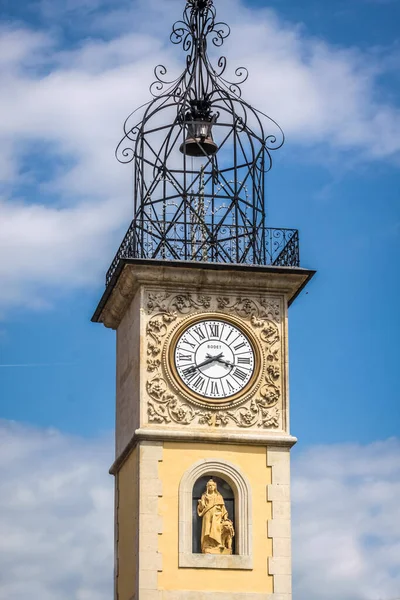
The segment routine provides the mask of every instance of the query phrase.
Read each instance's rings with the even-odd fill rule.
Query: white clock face
[[[247,336],[238,328],[228,322],[220,320],[203,320],[188,327],[180,336],[177,341],[174,352],[175,367],[179,377],[186,387],[195,393],[205,398],[214,399],[225,399],[240,393],[247,385],[251,379],[255,368],[254,350]]]

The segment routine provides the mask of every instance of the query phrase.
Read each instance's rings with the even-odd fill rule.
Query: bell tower
[[[106,277],[106,289],[92,320],[117,331],[116,418],[116,458],[110,472],[115,476],[115,600],[291,600],[290,450],[296,441],[289,428],[288,355],[288,308],[315,272],[300,267],[298,231],[268,228],[265,207],[265,178],[272,165],[272,153],[284,143],[283,133],[275,122],[243,100],[241,87],[248,75],[244,66],[235,69],[235,81],[229,80],[225,56],[212,63],[207,50],[221,47],[231,30],[217,19],[213,0],[187,0],[182,19],[173,26],[171,42],[181,45],[186,56],[184,71],[175,80],[162,65],[156,66],[150,101],[128,117],[116,155],[120,162],[134,164],[134,218]]]

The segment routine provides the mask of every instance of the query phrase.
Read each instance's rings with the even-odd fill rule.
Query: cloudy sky
[[[147,99],[155,65],[162,61],[177,75],[185,57],[169,41],[170,24],[180,16],[184,0],[0,0],[0,418],[0,600],[107,600],[112,594],[112,481],[106,473],[111,460],[114,411],[114,334],[89,321],[104,287],[104,275],[132,216],[132,172],[113,158],[126,115]],[[302,266],[319,270],[308,289],[290,310],[292,432],[300,439],[294,451],[294,587],[297,600],[393,600],[400,598],[400,523],[399,360],[400,158],[400,0],[216,0],[219,16],[232,24],[232,34],[224,48],[231,68],[248,65],[251,76],[243,87],[243,96],[278,121],[286,133],[286,145],[274,157],[274,168],[268,176],[267,206],[270,226],[300,228]]]

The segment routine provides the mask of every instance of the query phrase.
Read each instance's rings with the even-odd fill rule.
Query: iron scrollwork
[[[218,21],[213,0],[187,0],[182,19],[172,27],[171,42],[181,45],[186,55],[185,69],[177,78],[169,77],[165,65],[159,65],[154,69],[155,80],[149,88],[153,98],[128,117],[124,125],[124,136],[117,148],[116,155],[121,163],[134,163],[134,219],[106,277],[108,285],[121,258],[129,258],[284,266],[299,266],[298,232],[291,229],[271,229],[266,226],[265,197],[265,174],[272,167],[272,152],[282,146],[285,135],[275,121],[243,100],[241,86],[249,78],[246,67],[238,67],[234,72],[236,80],[231,82],[227,76],[227,58],[222,56],[213,64],[208,53],[208,46],[221,47],[231,32],[228,24]],[[212,151],[189,156],[185,149],[195,123],[207,123]]]

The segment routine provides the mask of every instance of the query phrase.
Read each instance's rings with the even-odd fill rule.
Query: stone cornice
[[[185,442],[244,445],[285,447],[290,448],[296,444],[297,438],[288,434],[280,433],[276,433],[269,431],[262,434],[255,434],[243,432],[238,433],[226,431],[213,433],[193,430],[173,430],[145,428],[136,430],[130,441],[125,448],[117,458],[110,469],[110,474],[115,475],[119,470],[134,448],[139,442],[144,441]]]
[[[136,292],[141,285],[159,285],[179,288],[183,284],[194,288],[217,287],[233,290],[238,287],[255,291],[284,293],[290,305],[316,272],[300,268],[234,265],[209,263],[174,262],[168,263],[157,261],[124,259],[121,263],[113,279],[104,294],[91,321],[103,323],[108,328],[117,329],[124,315]]]

